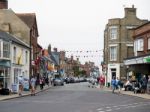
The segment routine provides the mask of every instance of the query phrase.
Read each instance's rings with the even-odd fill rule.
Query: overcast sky
[[[90,61],[94,61],[99,67],[102,60],[103,38],[105,26],[110,18],[123,18],[124,16],[124,8],[126,7],[130,7],[134,4],[135,8],[137,8],[137,17],[141,19],[150,19],[150,0],[8,0],[9,2],[9,8],[11,8],[14,12],[19,13],[36,13],[36,16],[39,34],[38,42],[43,48],[47,48],[47,47],[50,43],[52,47],[57,47],[59,51],[62,50],[69,51],[68,53],[67,51],[67,56],[74,55],[74,59],[78,56],[80,56],[79,58],[81,62]]]

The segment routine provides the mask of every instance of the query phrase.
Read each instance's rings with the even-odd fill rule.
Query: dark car
[[[54,78],[53,81],[53,85],[56,86],[63,86],[64,85],[64,81],[63,78]]]
[[[64,81],[66,84],[70,83],[70,78],[69,77],[65,77],[64,80]]]

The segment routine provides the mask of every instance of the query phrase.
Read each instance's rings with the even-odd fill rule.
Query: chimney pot
[[[0,9],[8,9],[8,0],[0,0]]]

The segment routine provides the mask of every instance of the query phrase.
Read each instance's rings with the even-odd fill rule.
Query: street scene
[[[9,100],[5,100],[0,102],[0,106],[1,112],[10,112],[8,111],[15,112],[20,112],[18,111],[25,112],[149,112],[150,108],[150,100],[145,99],[133,96],[122,94],[118,94],[117,91],[114,95],[110,90],[105,89],[95,88],[89,88],[88,85],[90,83],[82,82],[84,83],[79,83],[67,84],[64,86],[51,87],[51,88],[47,90],[37,94],[34,97],[30,96],[23,97]]]
[[[18,0],[0,0],[0,112],[150,112],[150,29],[149,0],[87,0]]]

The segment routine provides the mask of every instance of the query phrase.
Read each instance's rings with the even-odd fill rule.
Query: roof
[[[37,25],[36,18],[36,14],[34,13],[16,13],[17,16],[26,24],[27,24],[27,26],[31,29],[35,23]],[[37,31],[37,35],[39,35],[38,32],[38,30]],[[38,29],[37,26],[35,27]]]
[[[38,48],[41,48],[42,50],[42,46],[41,45],[37,43]]]
[[[50,56],[51,59],[53,60],[54,64],[58,66],[59,64],[59,53],[57,52],[52,52]]]
[[[138,29],[148,24],[150,24],[150,21],[149,21],[145,23],[144,23],[141,25],[135,28],[132,29],[134,30]]]
[[[0,30],[0,39],[2,39],[6,41],[10,41],[17,44],[21,45],[25,47],[30,48],[29,45],[28,45],[22,41],[18,39],[13,36],[12,35]]]
[[[36,17],[35,14],[36,13],[16,13],[17,16],[26,23],[29,28],[32,28],[33,25]]]

